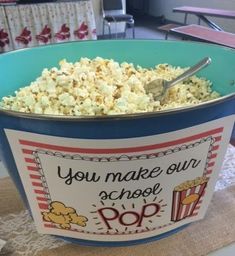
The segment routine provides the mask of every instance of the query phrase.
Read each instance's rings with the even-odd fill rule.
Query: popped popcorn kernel
[[[36,78],[31,84],[22,88],[15,92],[15,96],[2,97],[0,104],[1,108],[29,113],[56,115],[71,115],[75,116],[90,115],[105,115],[126,114],[157,111],[186,106],[196,105],[202,102],[214,99],[220,96],[217,92],[213,91],[211,82],[203,78],[193,76],[188,79],[169,89],[165,97],[162,101],[155,101],[152,94],[145,91],[144,86],[151,81],[158,78],[169,80],[173,79],[184,72],[186,68],[174,67],[165,63],[157,65],[156,67],[149,69],[139,66],[135,67],[132,63],[123,62],[119,63],[111,59],[106,59],[99,57],[93,59],[83,58],[74,63],[68,62],[64,59],[59,62],[59,68],[55,67],[49,69],[45,68],[42,72],[40,77]]]

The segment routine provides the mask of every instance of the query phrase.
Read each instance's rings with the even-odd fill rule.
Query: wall
[[[149,14],[153,16],[159,16],[163,15],[167,18],[166,19],[179,22],[183,22],[184,20],[184,14],[180,13],[173,13],[172,10],[174,7],[186,5],[191,6],[211,8],[219,9],[234,10],[235,12],[235,0],[149,0],[150,4],[149,9]],[[235,33],[235,19],[213,18],[211,17],[210,19],[220,26],[226,31],[230,32]],[[188,15],[188,23],[196,23],[197,25],[198,19],[193,15]]]
[[[101,8],[101,1],[103,0],[92,0],[93,8],[96,22],[97,34],[98,35],[102,35],[102,24],[103,24]],[[119,33],[124,32],[124,25],[123,23],[119,23],[117,27],[118,34]],[[122,0],[124,8],[126,8],[126,0]],[[111,31],[115,31],[115,26],[112,26],[111,29]],[[108,34],[108,30],[106,26],[105,34]]]

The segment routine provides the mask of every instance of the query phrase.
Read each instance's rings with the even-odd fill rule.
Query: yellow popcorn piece
[[[42,212],[42,217],[44,221],[49,222],[56,224],[58,224],[61,228],[66,229],[71,229],[71,224],[75,224],[82,227],[85,227],[88,220],[89,219],[84,216],[80,215],[77,214],[75,209],[71,207],[66,207],[62,202],[54,201],[50,204],[50,207],[49,212]]]

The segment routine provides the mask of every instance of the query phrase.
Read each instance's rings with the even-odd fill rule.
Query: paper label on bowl
[[[150,136],[125,139],[102,140],[88,139],[76,139],[43,135],[13,130],[5,129],[6,134],[28,199],[37,228],[40,233],[51,234],[96,241],[124,241],[142,239],[158,235],[203,218],[212,196],[215,184],[229,140],[234,122],[235,115],[174,132]]]

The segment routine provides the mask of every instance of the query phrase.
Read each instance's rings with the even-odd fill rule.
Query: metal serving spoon
[[[163,79],[157,79],[152,81],[144,86],[147,93],[152,93],[155,100],[159,100],[163,99],[168,89],[182,81],[183,81],[197,72],[202,69],[209,65],[211,63],[211,59],[208,57],[206,57],[183,73],[174,79],[170,81],[167,81]]]

